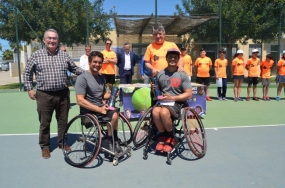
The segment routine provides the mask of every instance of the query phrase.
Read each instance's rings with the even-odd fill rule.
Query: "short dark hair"
[[[93,57],[97,57],[96,56],[102,59],[102,63],[104,61],[104,57],[102,53],[98,51],[92,51],[88,57],[89,64],[90,62],[91,64]]]
[[[273,55],[272,54],[268,54],[267,53],[266,58],[268,58],[272,60],[273,59]]]
[[[227,52],[223,49],[222,49],[218,52],[221,53],[225,54]]]
[[[206,51],[203,47],[202,49],[201,47],[200,52],[205,51],[206,53]]]
[[[105,40],[105,44],[107,41],[110,41],[112,45],[112,40],[109,38],[108,38]]]

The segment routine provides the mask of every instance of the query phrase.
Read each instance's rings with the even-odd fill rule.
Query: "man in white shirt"
[[[125,42],[123,48],[123,50],[117,54],[117,57],[118,61],[116,65],[118,66],[119,70],[120,80],[120,84],[131,84],[132,82],[132,77],[134,73],[134,67],[136,62],[134,53],[130,51],[130,44],[127,42]],[[119,95],[120,101],[120,105],[121,107],[123,103],[122,90],[120,90],[120,97]]]
[[[80,67],[85,70],[88,70],[89,68],[88,61],[88,57],[91,51],[91,47],[90,45],[86,45],[85,48],[85,54],[80,57]]]

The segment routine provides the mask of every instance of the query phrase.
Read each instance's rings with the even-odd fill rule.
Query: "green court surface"
[[[233,89],[229,87],[227,93],[228,101],[218,101],[216,97],[212,97],[213,101],[207,102],[206,109],[206,115],[203,120],[204,126],[208,128],[233,127],[238,126],[250,126],[273,125],[284,124],[283,111],[285,102],[283,92],[281,101],[275,101],[276,91],[276,86],[272,86],[269,92],[271,97],[271,101],[243,101],[235,102],[232,100],[233,94]],[[18,92],[0,92],[0,102],[1,106],[0,117],[1,121],[0,128],[0,134],[29,134],[38,133],[39,127],[39,123],[36,108],[36,101],[31,100],[28,96],[27,92]],[[75,91],[72,89],[70,93],[71,97],[71,103],[72,107],[69,114],[69,120],[79,113],[79,109],[75,99]],[[57,133],[57,126],[55,117],[54,116],[51,125],[51,133]],[[210,96],[216,96],[216,88],[210,88]],[[246,94],[246,88],[243,87],[241,95],[245,100]],[[262,97],[261,88],[258,88],[258,96]],[[133,128],[137,122],[132,122]]]

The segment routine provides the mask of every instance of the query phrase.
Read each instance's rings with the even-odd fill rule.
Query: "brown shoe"
[[[260,100],[256,97],[253,97],[253,100],[258,101]]]
[[[247,96],[246,101],[250,101],[250,97],[248,97]]]
[[[70,152],[71,150],[70,145],[69,147],[66,143],[65,146],[65,151]],[[62,149],[62,145],[61,144],[57,146],[59,147],[57,148]]]
[[[42,150],[42,157],[45,159],[47,159],[51,157],[49,149],[45,148],[43,149]]]

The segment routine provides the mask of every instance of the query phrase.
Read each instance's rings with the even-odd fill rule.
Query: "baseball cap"
[[[240,54],[244,54],[243,50],[239,50],[235,53]]]
[[[176,54],[180,56],[180,51],[178,49],[174,48],[171,48],[167,50],[167,52],[166,56],[169,54]]]
[[[253,48],[252,53],[258,53],[260,52],[256,49],[254,49]]]

